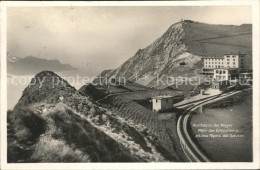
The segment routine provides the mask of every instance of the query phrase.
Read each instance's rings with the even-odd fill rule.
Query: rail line
[[[190,136],[188,131],[187,128],[188,121],[191,115],[191,112],[208,102],[208,103],[215,102],[212,100],[216,99],[220,98],[220,99],[231,96],[232,95],[236,93],[237,92],[227,92],[229,93],[222,94],[216,95],[218,96],[213,96],[195,104],[186,109],[183,113],[179,118],[177,124],[177,133],[180,139],[181,146],[187,158],[192,162],[211,162],[210,158],[204,153],[201,150],[194,142]]]

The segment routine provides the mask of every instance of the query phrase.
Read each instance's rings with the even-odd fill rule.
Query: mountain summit
[[[139,49],[134,55],[115,70],[105,71],[101,74],[102,77],[107,76],[108,78],[113,77],[124,77],[128,80],[134,81],[140,84],[151,87],[162,88],[165,87],[157,84],[155,78],[161,77],[174,76],[172,77],[182,76],[193,77],[198,76],[203,66],[202,57],[206,55],[223,55],[224,53],[235,52],[247,53],[247,63],[250,67],[251,63],[252,47],[252,25],[248,24],[244,24],[239,26],[229,25],[214,25],[196,22],[188,20],[184,20],[171,25],[165,33],[151,44],[143,49]]]

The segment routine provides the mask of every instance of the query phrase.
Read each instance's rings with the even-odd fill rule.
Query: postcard
[[[57,1],[9,2],[1,2],[1,169],[213,169],[259,169],[259,164],[259,1],[95,1],[89,2]]]

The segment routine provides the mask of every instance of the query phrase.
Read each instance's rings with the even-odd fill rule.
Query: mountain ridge
[[[32,56],[27,56],[23,58],[14,56],[11,56],[8,52],[7,59],[7,71],[9,74],[22,75],[32,75],[45,70],[62,71],[72,70],[76,70],[77,69],[68,64],[63,64],[58,60],[57,59],[49,60]]]
[[[246,60],[247,58],[248,67],[252,67],[252,50],[252,25],[248,24],[243,24],[239,26],[231,25],[221,25],[201,23],[188,20],[184,20],[171,25],[162,36],[158,38],[145,48],[137,50],[137,52],[120,66],[113,70],[105,72],[108,78],[115,77],[124,77],[128,80],[136,82],[141,82],[142,85],[146,85],[150,87],[161,88],[167,87],[164,85],[157,85],[155,79],[158,77],[177,76],[198,77],[202,69],[203,65],[201,58],[206,55],[223,55],[223,53],[236,52],[247,53]],[[141,81],[145,77],[149,77],[147,81]],[[104,76],[104,71],[103,73],[98,76]]]

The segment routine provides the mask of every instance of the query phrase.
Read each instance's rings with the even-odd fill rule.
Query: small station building
[[[180,101],[184,99],[184,96],[182,95],[173,96],[171,95],[160,95],[162,96],[158,96],[152,97],[152,109],[154,112],[165,111],[166,111],[173,108],[173,104]]]
[[[164,96],[160,96],[152,97],[152,101],[153,107],[152,107],[154,112],[169,110],[169,109],[173,108],[173,96],[163,95]]]

